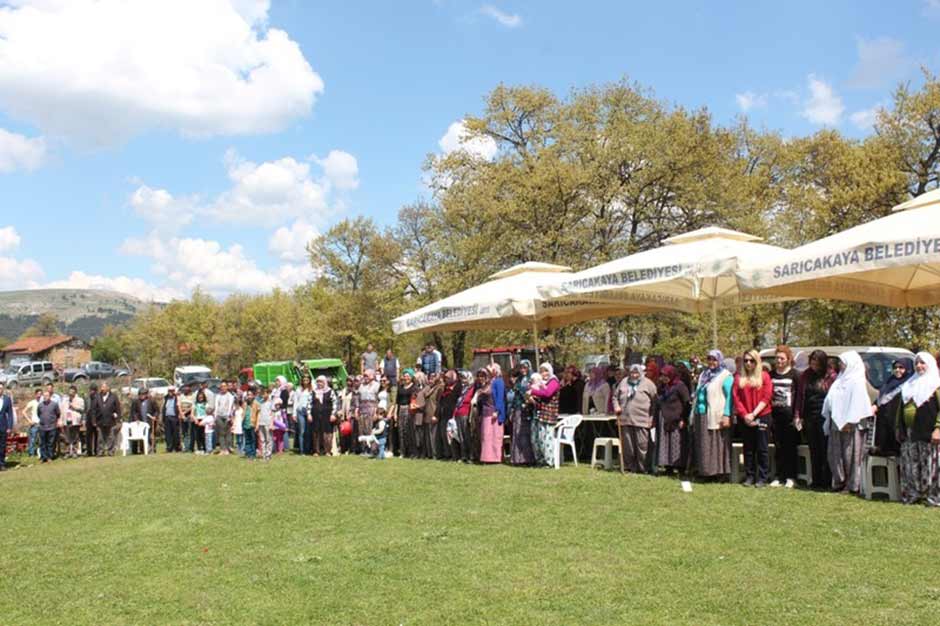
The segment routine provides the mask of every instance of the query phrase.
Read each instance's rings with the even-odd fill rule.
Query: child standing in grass
[[[255,393],[254,389],[250,389],[246,392],[245,399],[245,403],[242,409],[243,449],[245,458],[254,460],[256,457],[256,434],[255,427],[257,423],[257,417],[259,410],[259,406],[255,398]]]
[[[273,445],[275,453],[280,453],[284,451],[285,445],[285,435],[287,431],[287,412],[283,407],[281,399],[275,397],[273,404]]]
[[[196,454],[205,454],[205,419],[208,412],[208,404],[207,397],[204,391],[200,390],[196,395],[194,410],[194,435]]]
[[[272,453],[272,443],[273,415],[274,410],[272,397],[268,389],[263,388],[260,402],[256,402],[257,406],[256,429],[257,443],[257,447],[265,461],[270,460]]]
[[[215,430],[214,426],[215,422],[215,418],[212,414],[208,414],[203,418],[203,422],[205,433],[205,450],[206,454],[210,454],[213,452],[215,439]]]
[[[235,397],[232,426],[232,432],[235,438],[236,448],[239,454],[244,454],[244,429],[243,424],[245,408],[241,398]]]

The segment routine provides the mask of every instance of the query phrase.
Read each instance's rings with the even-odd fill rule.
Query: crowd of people
[[[523,361],[507,376],[495,362],[473,373],[443,368],[441,354],[430,344],[412,367],[403,367],[390,349],[382,358],[369,346],[360,360],[361,375],[349,377],[342,389],[323,376],[304,375],[296,387],[282,376],[269,385],[223,382],[215,393],[206,386],[171,388],[165,398],[153,398],[143,388],[126,407],[105,382],[82,397],[74,385],[61,397],[52,384],[40,389],[19,413],[28,437],[28,453],[48,462],[57,457],[113,455],[123,422],[149,423],[154,443],[161,430],[167,453],[238,454],[251,459],[289,452],[305,455],[361,454],[379,460],[394,457],[489,464],[506,462],[523,466],[553,466],[555,428],[563,415],[596,413],[613,416],[620,441],[620,466],[626,472],[684,475],[706,481],[729,481],[732,471],[732,439],[743,441],[744,486],[796,487],[799,445],[809,445],[812,473],[811,488],[858,494],[863,484],[862,472],[869,455],[893,456],[899,461],[902,502],[940,506],[940,373],[937,358],[926,352],[894,362],[890,377],[880,390],[871,390],[860,354],[849,350],[835,359],[818,350],[810,355],[808,368],[798,374],[789,347],[780,345],[769,368],[754,349],[732,359],[713,349],[702,364],[695,358],[668,364],[655,359],[626,367],[593,367],[586,381],[576,366],[565,367],[559,379],[552,364]],[[0,437],[17,426],[16,407],[0,385]],[[770,476],[770,442],[774,445],[775,476]],[[137,441],[131,452],[143,452]]]

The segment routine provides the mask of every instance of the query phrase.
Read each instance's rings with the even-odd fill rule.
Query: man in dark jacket
[[[181,415],[179,401],[176,395],[175,387],[170,387],[162,405],[160,412],[164,428],[166,452],[181,452],[180,427],[180,419]]]
[[[85,452],[88,457],[96,456],[98,452],[98,438],[97,421],[100,410],[98,391],[97,384],[92,384],[89,389],[89,393],[86,403],[85,426],[86,430],[85,437]]]
[[[158,413],[154,401],[150,399],[147,389],[141,388],[138,393],[138,398],[132,401],[128,417],[128,421],[137,421],[144,422],[150,425],[150,431],[152,436],[154,430],[155,418]],[[144,454],[143,441],[131,441],[131,450],[133,454]]]
[[[13,429],[14,425],[13,405],[12,398],[7,394],[3,383],[0,383],[0,471],[6,470],[5,459],[8,433]]]
[[[41,462],[45,463],[49,461],[54,457],[57,440],[58,430],[58,426],[61,415],[59,404],[52,401],[51,394],[48,390],[43,392],[42,400],[40,402],[37,411],[39,419],[41,446]]]
[[[121,415],[121,406],[116,394],[112,393],[108,383],[102,383],[98,399],[99,411],[97,415],[97,425],[99,441],[99,455],[114,456],[116,437],[116,428],[120,427]]]

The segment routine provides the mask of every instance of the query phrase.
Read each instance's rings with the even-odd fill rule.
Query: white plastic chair
[[[125,457],[130,449],[130,441],[142,441],[145,455],[149,454],[149,438],[150,426],[148,422],[135,421],[133,422],[125,422],[121,428],[121,445],[122,455]]]
[[[808,445],[798,445],[798,460],[797,481],[801,480],[807,485],[811,485],[813,471],[811,453]]]
[[[562,445],[566,445],[571,448],[575,465],[578,466],[577,451],[575,445],[575,433],[577,428],[583,419],[583,415],[576,414],[572,415],[561,416],[560,420],[554,427],[554,468],[559,470],[561,463]]]
[[[877,494],[886,496],[891,501],[896,502],[900,500],[899,474],[898,461],[896,457],[868,456],[863,472],[863,481],[862,490],[866,499],[871,500]],[[875,480],[874,467],[884,467],[886,472],[886,484],[876,484]]]

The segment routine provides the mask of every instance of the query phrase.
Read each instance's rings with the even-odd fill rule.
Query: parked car
[[[135,379],[131,382],[130,386],[122,388],[122,393],[127,396],[136,397],[142,388],[148,390],[152,396],[161,398],[166,396],[171,385],[166,379],[153,377],[154,378],[141,378]]]
[[[198,386],[203,380],[210,379],[212,375],[210,368],[200,365],[185,366],[177,367],[174,372],[174,382],[176,387],[180,389],[185,386]]]
[[[824,351],[830,359],[836,359],[845,352],[853,350],[859,353],[865,365],[868,382],[871,387],[877,391],[891,375],[891,367],[894,360],[901,358],[907,358],[913,361],[915,354],[905,348],[866,346],[819,346],[817,347],[791,347],[794,357],[794,368],[801,372],[808,367],[810,354],[817,349]],[[761,358],[765,365],[773,367],[775,356],[775,348],[771,348],[760,351]]]
[[[106,379],[114,377],[129,376],[130,374],[126,369],[116,368],[113,365],[101,362],[93,362],[86,363],[78,368],[68,368],[63,371],[63,382],[70,383],[86,382],[90,380]]]
[[[55,382],[59,379],[59,374],[55,369],[52,363],[47,361],[38,361],[9,366],[0,377],[0,381],[4,382],[5,386],[10,389],[16,388],[18,386],[27,386],[42,385]]]

